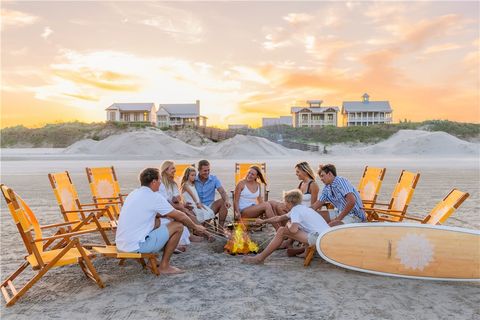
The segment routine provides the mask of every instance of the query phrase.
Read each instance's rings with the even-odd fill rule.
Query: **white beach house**
[[[291,107],[292,121],[293,127],[312,127],[333,126],[337,126],[337,115],[339,111],[339,108],[335,106],[328,106],[322,107],[321,105],[323,101],[321,100],[306,100],[307,106],[297,106]]]
[[[192,104],[160,104],[156,115],[157,127],[187,126],[206,127],[207,117],[200,115],[200,101],[196,99],[196,103]]]
[[[343,126],[365,126],[377,124],[385,124],[392,123],[392,111],[389,101],[370,101],[367,92],[362,97],[362,101],[346,101],[342,104]]]
[[[155,125],[156,115],[156,109],[154,103],[113,103],[112,105],[105,109],[107,114],[107,121],[130,122],[149,122]]]

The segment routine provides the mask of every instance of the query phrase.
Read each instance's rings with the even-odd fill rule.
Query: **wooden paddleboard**
[[[318,253],[327,261],[338,266],[358,271],[381,275],[432,280],[473,281],[480,281],[480,231],[453,227],[406,223],[361,223],[337,226],[328,229],[319,236],[316,244]]]

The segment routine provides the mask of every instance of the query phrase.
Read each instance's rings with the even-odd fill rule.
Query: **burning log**
[[[233,255],[236,254],[240,254],[257,253],[259,249],[258,245],[250,239],[244,223],[240,222],[234,225],[234,229],[229,240],[227,242],[224,248],[225,251]]]

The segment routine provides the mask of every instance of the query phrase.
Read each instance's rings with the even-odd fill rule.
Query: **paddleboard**
[[[316,245],[317,250],[321,257],[333,264],[348,269],[380,275],[421,279],[459,281],[480,281],[480,231],[454,227],[407,223],[360,223],[339,226],[327,229],[318,237]]]

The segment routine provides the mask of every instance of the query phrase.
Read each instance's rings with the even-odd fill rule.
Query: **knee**
[[[174,232],[182,232],[183,230],[183,224],[179,222],[175,221],[171,221],[173,222],[170,222],[168,226],[169,226],[173,233]]]
[[[277,229],[277,233],[275,234],[280,235],[284,235],[286,231],[286,227],[282,226]]]

